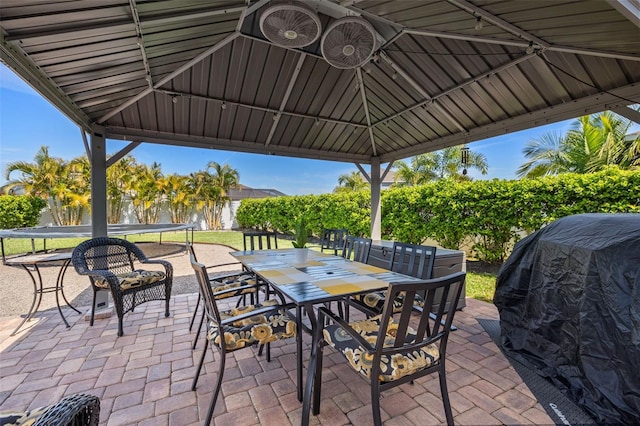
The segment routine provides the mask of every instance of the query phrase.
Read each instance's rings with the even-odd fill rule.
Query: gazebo
[[[520,0],[516,1],[435,0],[415,1],[345,0],[275,1],[260,0],[156,1],[129,0],[63,1],[4,0],[0,6],[0,59],[79,126],[92,167],[92,223],[94,236],[106,235],[106,168],[142,143],[167,144],[355,163],[371,183],[372,238],[380,239],[380,183],[395,161],[418,154],[609,109],[639,123],[640,113],[627,106],[640,102],[640,11],[635,1]],[[127,140],[130,144],[106,160],[107,139]]]

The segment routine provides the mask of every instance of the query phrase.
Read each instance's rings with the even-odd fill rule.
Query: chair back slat
[[[249,251],[259,250],[263,250],[278,249],[277,234],[276,232],[262,231],[244,231],[243,234],[243,247],[244,251],[251,250]]]
[[[446,311],[447,301],[451,298],[457,299],[460,295],[467,273],[459,272],[448,276],[429,280],[399,282],[390,284],[387,291],[385,305],[383,309],[381,321],[381,328],[376,345],[376,355],[390,355],[400,350],[409,350],[413,346],[421,346],[432,343],[440,343],[440,350],[442,351],[449,333],[455,313],[455,304],[451,305],[451,309]],[[383,347],[385,336],[385,331],[392,317],[397,326],[397,330],[393,344]],[[405,301],[400,312],[393,312],[393,301],[401,292],[404,296]],[[417,296],[424,294],[424,307],[420,311],[417,319],[413,307]],[[410,327],[415,331],[415,335],[407,335]],[[437,306],[435,314],[431,314],[433,306]]]
[[[392,271],[422,279],[430,279],[432,275],[435,260],[436,248],[432,246],[418,245],[398,242],[394,242],[389,268]]]
[[[342,252],[342,257],[359,262],[364,263],[368,263],[369,256],[371,249],[372,243],[372,239],[353,236],[347,236],[345,240],[344,246]]]
[[[190,261],[191,265],[194,270],[198,284],[200,294],[204,302],[205,314],[208,320],[220,325],[221,323],[221,318],[214,295],[213,291],[209,282],[208,276],[205,265],[197,262],[194,256],[190,254]]]
[[[345,238],[349,232],[345,229],[323,229],[321,236],[321,244],[320,246],[321,252],[328,250],[332,251],[336,255],[344,250],[345,244]]]

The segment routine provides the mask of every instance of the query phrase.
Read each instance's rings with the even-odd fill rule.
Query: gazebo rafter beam
[[[391,60],[385,52],[381,50],[380,55],[384,61],[388,64],[423,97],[427,103],[430,103],[456,127],[462,132],[466,132],[466,130],[462,124],[440,105],[436,104],[434,98],[428,94],[426,90],[401,67]]]
[[[410,106],[373,124],[374,127],[388,122],[406,113],[426,105],[429,105],[436,101],[440,98],[448,95],[469,85],[477,82],[491,75],[497,74],[522,62],[530,59],[536,55],[536,52],[530,54],[526,54],[520,57],[502,64],[497,67],[466,80],[459,84],[431,97],[427,95],[425,100]],[[385,54],[384,58],[386,57],[390,60]]]
[[[369,111],[365,88],[361,68],[356,68],[356,74],[359,87],[364,109],[367,125],[368,130],[373,152],[373,156],[377,156],[377,152],[373,130],[371,123],[371,119]]]
[[[153,86],[152,79],[151,70],[144,43],[144,39],[139,17],[136,2],[135,0],[129,0],[131,12],[135,27],[137,40],[137,44],[139,47],[145,72],[147,84],[151,89]]]
[[[280,120],[282,112],[283,112],[292,92],[294,86],[296,82],[303,64],[307,54],[302,53],[298,60],[286,90],[277,113],[274,117],[274,121],[273,123],[266,141],[265,142],[265,147],[269,146]]]
[[[203,52],[170,73],[151,87],[147,88],[136,95],[131,97],[120,105],[98,119],[98,123],[103,123],[116,114],[153,92],[153,90],[160,87],[180,74],[227,45],[235,40],[240,35],[238,32],[234,32],[218,43]]]
[[[197,99],[209,102],[216,102],[216,103],[236,106],[274,114],[280,113],[280,114],[289,116],[341,125],[346,125],[358,128],[367,128],[366,124],[355,123],[343,120],[338,120],[325,117],[287,111],[280,111],[274,108],[265,107],[239,102],[232,101],[225,99],[172,90],[159,89],[155,89],[154,92],[159,93],[173,97],[181,97]]]

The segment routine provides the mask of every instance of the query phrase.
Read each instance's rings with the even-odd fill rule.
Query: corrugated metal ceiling
[[[0,5],[1,59],[85,130],[102,132],[108,138],[363,163],[384,162],[607,109],[617,109],[640,101],[640,23],[635,10],[613,1],[521,0],[342,1],[316,0],[304,2],[318,13],[323,29],[341,15],[362,16],[376,28],[379,42],[374,56],[360,69],[337,69],[323,59],[318,41],[302,49],[287,49],[268,43],[258,27],[261,13],[273,3],[267,1],[183,0],[142,1],[92,0],[63,1],[5,0]]]

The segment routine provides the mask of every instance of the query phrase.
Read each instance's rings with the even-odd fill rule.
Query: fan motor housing
[[[374,28],[369,22],[362,18],[358,17],[345,17],[336,20],[328,26],[321,39],[321,51],[323,56],[329,64],[335,67],[345,69],[356,68],[365,64],[374,52],[376,45],[376,36]]]
[[[317,14],[303,3],[295,1],[290,1],[286,2],[274,2],[264,10],[260,17],[259,25],[262,33],[267,39],[277,45],[288,48],[300,48],[308,46],[315,42],[321,36],[322,28],[320,20]]]

